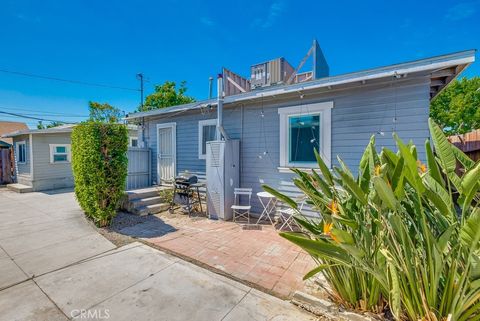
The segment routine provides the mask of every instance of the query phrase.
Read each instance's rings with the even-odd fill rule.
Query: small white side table
[[[269,220],[273,227],[275,225],[273,219],[272,221],[272,216],[276,215],[275,214],[276,208],[276,204],[277,200],[275,196],[267,192],[264,191],[262,192],[257,193],[257,198],[258,196],[259,200],[263,207],[263,210],[256,224],[257,224],[266,216]]]

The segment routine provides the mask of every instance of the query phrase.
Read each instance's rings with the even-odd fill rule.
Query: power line
[[[31,119],[35,120],[44,121],[54,122],[58,122],[66,124],[73,124],[70,122],[60,121],[58,120],[48,119],[37,117],[27,115],[23,114],[14,113],[2,111],[0,111],[0,114],[4,114],[14,116],[21,118]]]
[[[89,117],[88,115],[70,114],[63,113],[47,112],[33,110],[17,108],[5,108],[0,106],[0,110],[2,111],[13,112],[21,111],[25,112],[26,111],[28,115],[35,116],[47,116],[64,117],[81,118],[85,118]],[[21,113],[24,114],[26,113]]]
[[[0,69],[0,72],[22,76],[33,78],[36,78],[56,81],[65,82],[74,84],[78,84],[88,86],[107,88],[124,90],[133,91],[137,92],[141,90],[138,89],[125,87],[103,84],[74,80],[60,78],[49,76],[40,75],[28,73],[23,72]]]
[[[36,109],[31,109],[20,107],[8,106],[0,106],[0,109],[11,109],[23,111],[34,112],[51,113],[53,114],[57,112],[47,111],[43,111]],[[84,116],[82,115],[78,114],[74,114],[78,116]],[[62,113],[58,113],[56,114],[63,115],[63,113]]]

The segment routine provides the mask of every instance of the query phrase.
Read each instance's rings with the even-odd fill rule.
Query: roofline
[[[2,135],[1,137],[7,138],[11,138],[22,135],[36,134],[40,134],[61,133],[67,133],[72,131],[72,127],[68,127],[70,128],[63,128],[57,129],[53,128],[43,129],[33,129],[23,130],[17,131]]]
[[[32,129],[16,131],[2,135],[0,137],[5,138],[11,138],[22,135],[28,135],[33,134],[31,135],[39,134],[43,134],[64,133],[68,133],[72,132],[74,126],[76,125],[71,125],[70,127],[58,128],[52,127],[54,128],[38,129]],[[129,130],[138,130],[138,126],[130,124],[127,124],[128,131]]]
[[[397,74],[407,74],[424,71],[440,69],[460,65],[468,65],[474,62],[476,50],[472,49],[443,55],[380,67],[318,79],[303,83],[270,87],[263,89],[259,89],[245,93],[224,97],[224,104],[226,104],[263,97],[274,96],[305,90],[309,90],[336,85],[388,77]],[[126,119],[128,120],[189,110],[209,105],[216,105],[216,99],[210,99],[197,102],[144,112],[140,112],[127,115]]]

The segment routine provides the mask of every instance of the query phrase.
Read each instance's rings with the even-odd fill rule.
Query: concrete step
[[[164,211],[168,210],[170,206],[170,204],[166,203],[162,203],[158,204],[155,204],[142,206],[134,209],[133,212],[134,214],[142,216],[151,214],[155,214]]]
[[[159,194],[160,187],[149,187],[151,188],[146,188],[142,189],[127,191],[127,195],[129,200],[133,200],[137,199],[148,198],[158,196]]]
[[[24,193],[33,192],[33,187],[27,185],[16,183],[12,184],[8,184],[7,187],[8,189],[18,193]]]
[[[162,199],[159,195],[151,197],[136,199],[134,199],[130,201],[133,208],[138,208],[144,206],[158,204],[162,202]]]

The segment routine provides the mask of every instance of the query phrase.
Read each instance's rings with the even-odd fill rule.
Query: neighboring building
[[[15,150],[15,160],[17,172],[17,183],[31,187],[33,191],[38,191],[55,189],[73,187],[73,179],[71,165],[71,133],[74,125],[63,125],[57,127],[42,129],[22,130],[7,134],[2,137],[12,138]],[[130,144],[137,144],[137,131],[136,126],[129,125],[129,140]]]
[[[280,59],[252,66],[251,78],[247,79],[224,69],[221,101],[214,99],[127,115],[127,120],[142,122],[143,126],[139,133],[139,144],[152,150],[152,184],[165,181],[184,171],[206,175],[206,142],[220,138],[240,140],[240,155],[239,182],[234,182],[235,186],[252,187],[256,193],[262,190],[261,185],[267,184],[284,192],[295,194],[296,188],[293,184],[290,168],[294,167],[306,170],[316,167],[313,149],[317,149],[328,166],[338,166],[337,155],[355,172],[364,149],[372,135],[376,135],[378,150],[383,146],[395,148],[392,132],[397,132],[402,139],[422,146],[429,136],[428,121],[430,100],[475,60],[475,50],[470,50],[446,55],[330,77],[323,56],[315,60],[317,73],[297,74]],[[263,208],[255,196],[252,200],[253,211],[260,212]],[[223,112],[218,113],[217,106],[223,102]],[[425,159],[423,149],[419,147],[419,157]],[[223,120],[217,123],[218,114]],[[278,69],[282,73],[272,73]]]
[[[19,122],[4,121],[0,121],[0,148],[4,148],[13,144],[13,139],[11,138],[3,138],[2,135],[16,131],[22,130],[26,130],[29,128],[28,127],[25,123]]]

